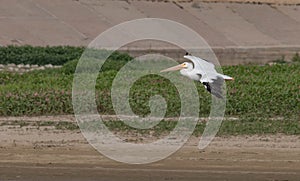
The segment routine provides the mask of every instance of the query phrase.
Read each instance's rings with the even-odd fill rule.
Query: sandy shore
[[[57,121],[66,119],[66,117],[48,117],[48,120],[35,118],[27,121],[36,122],[37,120],[42,126],[35,126],[32,124],[25,125],[23,120],[14,121],[11,117],[9,121],[1,119],[0,134],[0,180],[201,180],[297,180],[300,176],[300,136],[272,135],[267,135],[216,137],[212,143],[204,150],[198,150],[197,145],[199,138],[192,137],[184,147],[171,156],[165,159],[154,163],[142,165],[131,165],[117,162],[107,158],[89,145],[79,130],[69,130],[57,129],[53,126],[45,126],[52,121]]]

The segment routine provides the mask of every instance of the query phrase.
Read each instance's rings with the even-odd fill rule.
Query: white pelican
[[[182,75],[187,77],[193,80],[201,82],[204,86],[208,92],[209,92],[213,95],[219,98],[223,98],[222,93],[222,86],[224,82],[224,80],[235,80],[232,77],[218,73],[215,69],[215,65],[211,63],[198,57],[192,56],[187,53],[184,57],[185,58],[190,60],[194,63],[185,62],[179,65],[162,70],[161,72],[165,72],[179,70]]]

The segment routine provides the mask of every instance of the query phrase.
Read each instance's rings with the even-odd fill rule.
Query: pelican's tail
[[[225,75],[221,75],[224,80],[233,81],[234,79],[235,78]]]

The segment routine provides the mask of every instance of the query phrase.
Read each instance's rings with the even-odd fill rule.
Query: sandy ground
[[[217,137],[206,149],[201,151],[197,149],[197,144],[200,138],[192,137],[184,147],[171,156],[163,160],[151,164],[137,165],[131,165],[117,162],[109,159],[92,148],[86,141],[79,130],[65,130],[57,129],[53,126],[37,126],[36,122],[45,123],[55,121],[74,121],[71,115],[62,117],[12,118],[0,118],[0,180],[21,180],[25,181],[34,180],[123,180],[267,180],[271,181],[286,180],[299,180],[300,176],[300,136],[271,135],[257,136],[241,136]],[[30,124],[24,125],[24,120]]]
[[[203,1],[204,2],[227,2],[244,3],[262,3],[273,4],[277,4],[281,5],[282,4],[291,5],[295,5],[300,4],[300,1],[299,0],[201,0]],[[197,2],[197,0],[196,0],[196,2]],[[199,0],[198,1],[201,1]]]

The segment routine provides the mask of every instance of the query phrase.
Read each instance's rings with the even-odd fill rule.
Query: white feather
[[[204,82],[209,82],[209,83],[213,82],[213,80],[217,79],[218,76],[221,77],[226,80],[232,80],[233,78],[229,76],[218,73],[215,68],[215,65],[209,62],[198,57],[193,56],[189,55],[186,55],[183,57],[192,61],[194,65],[194,68],[187,73],[186,72],[186,76],[189,75],[188,77],[194,80],[195,80],[195,75],[201,75],[201,79],[197,81]]]

